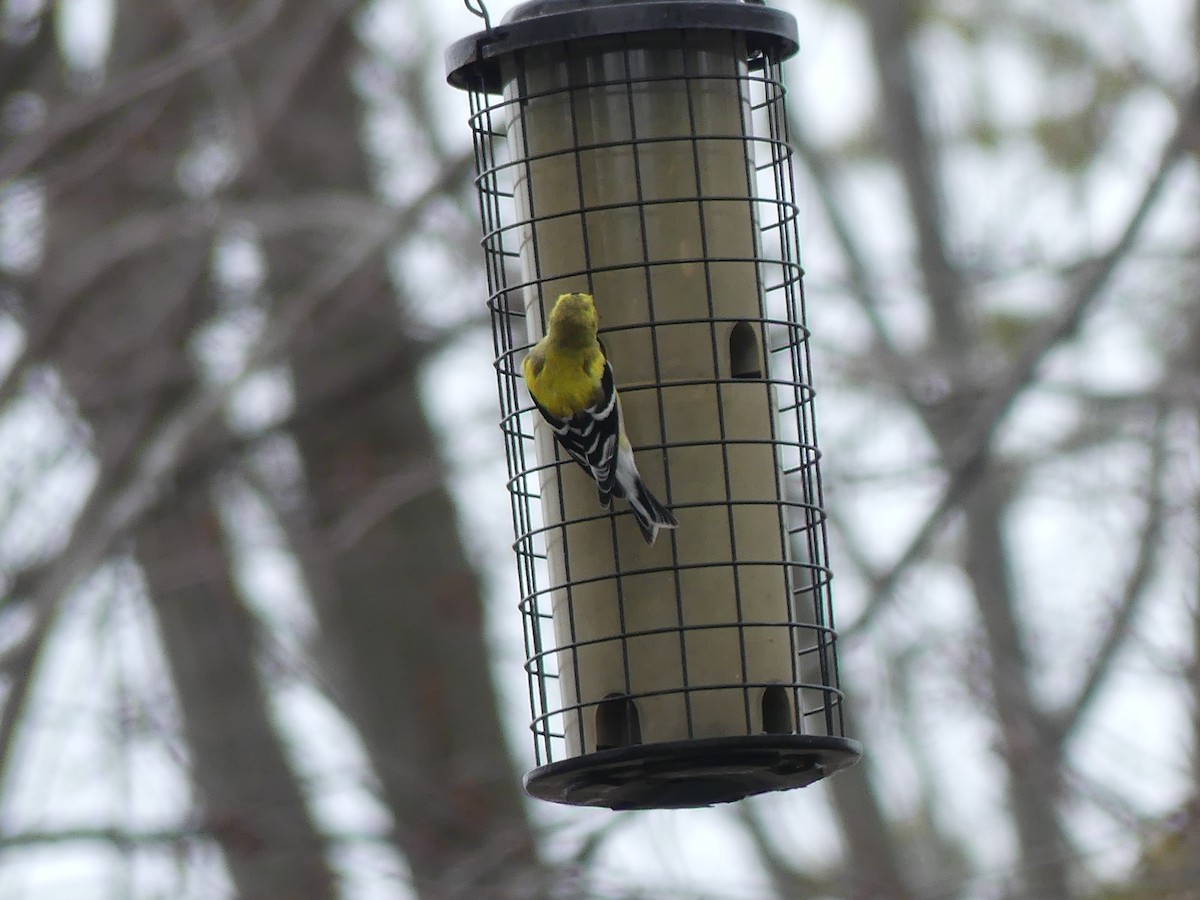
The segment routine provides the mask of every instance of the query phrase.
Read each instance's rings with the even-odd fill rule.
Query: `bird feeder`
[[[457,42],[447,51],[448,82],[470,94],[479,201],[521,594],[536,763],[524,781],[530,795],[563,803],[621,808],[692,807],[806,785],[858,760],[860,745],[844,736],[798,239],[781,63],[798,49],[794,18],[744,0],[537,0],[516,6],[501,23]],[[652,492],[672,508],[680,524],[648,547],[623,501],[602,509],[594,482],[557,447],[520,381],[520,360],[542,334],[557,296],[577,291],[593,294],[639,469]]]

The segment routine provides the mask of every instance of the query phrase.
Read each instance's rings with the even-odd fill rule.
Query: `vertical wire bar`
[[[791,212],[783,171],[787,158],[778,141],[776,116],[779,110],[781,92],[774,67],[768,58],[764,67],[764,111],[769,133],[770,159],[778,248],[780,282],[777,286],[783,293],[786,342],[784,348],[788,354],[791,403],[780,403],[780,413],[789,412],[795,421],[795,438],[797,454],[796,473],[801,480],[803,522],[798,527],[809,541],[812,524],[807,504],[812,497],[803,482],[807,471],[805,432],[801,419],[805,399],[802,393],[805,377],[799,358],[803,324],[791,299],[791,287],[794,282],[792,232],[795,222]],[[789,596],[797,608],[800,604],[800,595],[817,590],[812,549],[808,547],[799,570],[792,572],[797,579],[802,575],[808,583],[807,587],[794,584]],[[798,656],[795,698],[797,706],[797,727],[802,732],[806,730],[807,719],[803,701],[803,677]],[[812,623],[797,621],[796,635],[802,632],[807,635],[816,630]],[[786,532],[790,543],[795,531],[788,522]],[[814,613],[814,622],[819,624],[820,616]],[[819,633],[813,639],[820,641]]]
[[[570,703],[566,697],[561,698],[557,713],[562,719],[565,736],[570,707],[575,707],[580,753],[586,752],[584,717],[580,684],[579,647],[575,617],[574,580],[571,575],[570,557],[566,531],[568,524],[562,487],[562,481],[565,464],[557,442],[553,442],[555,463],[552,476],[557,480],[557,493],[559,508],[559,523],[556,527],[562,531],[562,551],[564,582],[560,589],[565,591],[570,641],[566,648],[559,645],[556,634],[552,642],[560,667],[563,649],[569,651],[573,677],[574,698]],[[538,215],[533,189],[532,156],[530,147],[527,113],[530,94],[523,52],[516,63],[519,108],[523,119],[521,130],[523,156],[520,161],[523,166],[528,206],[526,221],[517,224],[527,226],[530,237],[533,259],[533,278],[525,281],[537,291],[539,316],[542,335],[546,330],[546,306],[545,283],[538,234]],[[538,97],[548,101],[553,93],[541,92]],[[547,579],[552,592],[554,588],[552,574]],[[568,103],[572,103],[568,82]],[[543,521],[543,533],[548,536]]]
[[[541,729],[546,755],[545,762],[554,762],[555,706],[549,694],[548,682],[550,678],[547,668],[554,645],[553,634],[548,641],[544,631],[548,615],[542,608],[545,598],[539,587],[536,546],[539,536],[529,509],[525,522],[525,544],[528,553],[527,560],[528,595],[536,633],[535,656],[529,661],[542,681],[542,704],[540,710],[535,710],[534,728]],[[513,180],[513,199],[514,219],[511,228],[519,243],[524,222],[516,217],[517,201],[517,180],[523,173],[526,185],[530,184],[527,126],[522,119],[527,102],[523,80],[514,97],[510,97],[510,132],[515,121],[522,135],[524,154],[516,154],[509,141],[509,162]],[[531,495],[538,470],[537,462],[530,465],[527,455],[522,452],[520,477],[523,488]],[[522,286],[519,297],[523,332],[521,345],[528,348],[528,306],[525,300],[526,287]],[[529,424],[527,442],[536,444],[536,426],[530,406],[522,412]],[[515,349],[510,386],[516,404],[520,405]],[[527,188],[528,216],[532,219],[535,200]],[[510,308],[515,305],[510,294]],[[540,503],[541,493],[539,481],[538,495]],[[537,459],[536,445],[532,456]],[[524,67],[518,65],[518,70],[523,73]],[[536,234],[534,242],[536,259]]]
[[[788,689],[793,710],[793,730],[801,730],[800,699],[800,651],[793,599],[794,570],[788,563],[792,556],[789,537],[787,496],[783,472],[785,462],[783,440],[776,417],[776,388],[772,385],[768,334],[769,318],[763,272],[767,256],[762,238],[767,228],[759,220],[757,173],[755,162],[756,141],[760,140],[755,132],[753,84],[758,80],[765,102],[767,87],[763,79],[747,73],[738,78],[739,105],[749,120],[742,123],[746,137],[743,144],[748,163],[746,185],[751,221],[758,225],[754,246],[755,256],[760,258],[755,264],[755,279],[759,308],[759,337],[762,383],[772,407],[769,419],[772,454],[776,462],[774,476],[776,503],[779,525],[781,559],[784,560],[785,618],[790,654],[791,683]],[[767,148],[773,159],[774,149],[768,141]]]
[[[837,694],[835,639],[826,562],[828,558],[827,531],[824,518],[824,500],[819,468],[814,404],[811,391],[799,409],[803,450],[811,450],[812,461],[802,469],[806,504],[805,514],[809,528],[806,536],[810,554],[816,636],[826,733],[841,735],[841,708],[838,702],[836,727],[834,720],[834,706]],[[811,347],[806,326],[807,316],[800,259],[797,216],[792,215],[789,228],[783,229],[785,260],[795,265],[796,278],[788,279],[785,294],[802,329],[797,332],[800,342],[796,355],[800,371],[799,382],[811,386]],[[785,108],[785,90],[782,84],[781,64],[774,60],[770,68],[777,99],[771,119],[773,136],[780,146],[780,180],[789,207],[795,208],[795,177],[790,162],[792,152]]]
[[[630,137],[644,276],[651,337],[654,376],[662,449],[664,484],[667,506],[671,505],[671,481],[668,454],[670,443],[668,438],[662,388],[662,381],[657,318],[655,312],[653,285],[647,224],[645,192],[642,176],[641,151],[633,89],[633,80],[628,36],[622,44],[626,96],[629,114]],[[676,618],[679,627],[681,686],[688,738],[695,736],[692,700],[686,650],[686,638],[679,553],[674,530],[668,530],[671,542],[672,570],[676,603]]]
[[[799,392],[801,376],[795,360],[797,341],[795,316],[786,301],[787,285],[789,281],[787,236],[785,232],[789,222],[786,195],[781,184],[778,147],[773,140],[774,123],[770,121],[775,102],[774,87],[769,74],[769,67],[765,64],[762,85],[764,98],[762,112],[768,127],[769,167],[772,178],[771,198],[774,210],[774,226],[777,245],[776,255],[780,274],[780,282],[771,289],[784,290],[784,329],[787,337],[783,349],[788,353],[790,377],[785,386],[793,399],[790,404],[779,400],[780,415],[791,413],[796,420],[795,426],[797,459],[796,471],[803,469],[803,447],[799,446],[801,430],[798,419],[801,400]],[[803,732],[805,721],[802,708],[803,679],[799,667],[800,661],[797,653],[794,697],[797,707],[797,727]],[[799,568],[790,570],[789,598],[796,608],[798,595],[805,590],[795,582],[807,570],[807,562],[798,562]],[[786,514],[780,518],[784,521],[784,532],[793,556],[797,555],[791,545],[794,531]],[[792,632],[794,639],[812,627],[798,620]],[[777,394],[784,395],[785,385],[777,385]]]
[[[592,257],[588,235],[588,213],[591,209],[587,202],[584,186],[582,151],[589,148],[581,147],[579,124],[577,112],[578,98],[584,92],[598,89],[594,86],[586,86],[577,90],[574,85],[569,83],[567,88],[569,101],[571,135],[574,159],[584,267],[587,274],[588,293],[594,293]],[[620,634],[619,640],[622,663],[625,694],[630,698],[633,693],[627,630],[626,608],[617,533],[617,517],[611,509],[608,517],[613,559],[612,578],[616,590],[618,619]],[[582,697],[577,697],[577,703],[581,704],[579,714],[581,724],[585,713],[591,713],[595,704],[589,704],[586,710],[582,705]],[[581,730],[581,752],[586,752]],[[563,53],[566,57],[568,47],[564,45]],[[597,148],[593,145],[590,149],[595,152]],[[577,640],[573,633],[572,638],[573,643]],[[564,557],[566,552],[564,539]],[[576,676],[578,684],[578,670]]]
[[[508,298],[505,289],[504,263],[502,235],[497,233],[494,245],[487,249],[499,283],[493,286],[493,339],[507,463],[509,472],[518,471],[522,440],[519,417],[516,412],[508,369],[511,364],[512,341],[511,330],[512,325],[506,306]],[[521,601],[517,603],[522,615],[525,659],[534,657],[537,638],[535,616],[527,614],[526,603],[529,596],[529,587],[525,569],[527,562],[523,545],[524,524],[528,517],[528,497],[521,484],[509,484]],[[537,709],[544,701],[544,683],[537,673],[526,669],[531,709]],[[498,214],[500,201],[493,155],[490,179],[491,198]],[[540,748],[535,734],[535,756],[540,756]],[[497,222],[492,220],[487,223],[489,228]]]
[[[475,153],[476,182],[483,236],[482,241],[489,292],[489,307],[492,324],[493,355],[507,468],[510,473],[515,467],[514,442],[508,422],[509,406],[504,365],[508,348],[507,326],[502,303],[504,284],[502,251],[497,251],[495,226],[498,219],[498,192],[494,153],[494,131],[490,106],[485,95],[477,91],[470,91],[472,133]],[[514,535],[520,536],[520,498],[516,492],[509,492]],[[537,708],[538,679],[527,671],[527,684],[531,708]],[[530,657],[530,633],[523,603],[519,603],[526,657]],[[524,580],[521,574],[521,558],[518,550],[518,574],[520,589],[524,594]]]
[[[713,366],[713,378],[716,391],[719,442],[721,450],[727,519],[730,539],[730,562],[733,574],[734,594],[739,648],[745,724],[744,734],[752,733],[752,718],[748,689],[749,671],[746,645],[740,571],[732,497],[732,485],[729,468],[728,439],[724,409],[724,380],[721,373],[719,345],[716,332],[716,313],[713,298],[713,284],[704,199],[704,185],[697,138],[697,124],[692,82],[703,78],[689,73],[689,34],[684,32],[682,42],[682,69],[687,106],[697,199],[698,224],[705,283]],[[736,75],[739,65],[736,54],[731,54]],[[731,31],[730,39],[736,50],[736,36]]]
[[[525,472],[524,445],[525,438],[514,379],[512,375],[514,317],[507,280],[503,203],[496,155],[499,136],[493,116],[496,109],[482,92],[470,92],[481,217],[484,229],[484,248],[493,324],[493,348],[508,470],[510,474]],[[523,641],[527,661],[540,660],[534,665],[525,665],[533,723],[547,707],[546,681],[542,668],[540,625],[533,568],[535,555],[530,540],[530,495],[524,475],[517,474],[518,481],[509,485],[521,601],[519,605],[523,622]],[[533,729],[535,760],[540,763],[550,750],[548,733],[540,742],[535,723]]]
[[[523,602],[523,613],[527,618],[532,647],[528,648],[526,667],[529,677],[537,682],[536,703],[530,705],[533,716],[531,725],[535,738],[535,754],[540,762],[552,759],[553,749],[545,649],[543,630],[545,617],[537,584],[537,560],[536,539],[532,522],[531,502],[533,495],[526,447],[533,437],[527,426],[530,413],[522,408],[515,369],[518,344],[523,343],[515,337],[515,330],[526,315],[515,308],[511,289],[507,285],[507,274],[504,270],[505,290],[503,307],[507,329],[506,384],[507,412],[512,423],[510,432],[514,447],[514,463],[510,471],[510,490],[515,491],[514,501],[517,505],[517,552]],[[502,252],[504,239],[509,232],[516,233],[498,216],[497,225],[497,239]],[[510,108],[514,101],[505,101],[502,106]],[[500,192],[497,186],[497,207],[499,211]],[[509,208],[516,198],[509,193]]]
[[[636,712],[637,708],[631,670],[624,583],[621,571],[620,548],[618,536],[618,517],[615,513],[616,502],[611,499],[608,519],[610,539],[613,553],[612,576],[616,590],[620,649],[624,692],[627,702],[633,704]],[[575,105],[572,104],[571,128],[576,151],[577,179],[580,204],[585,267],[588,273],[588,291],[594,293],[590,243],[588,239],[587,208],[583,186],[582,160],[580,154],[578,124]],[[614,370],[614,391],[616,388],[615,371],[619,371],[619,367]]]

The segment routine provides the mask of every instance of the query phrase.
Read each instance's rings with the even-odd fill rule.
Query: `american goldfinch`
[[[535,405],[549,425],[562,448],[598,483],[600,505],[610,510],[612,496],[628,500],[647,544],[653,544],[660,529],[678,527],[673,513],[653,496],[640,477],[622,420],[621,403],[615,387],[613,372],[597,336],[597,315],[592,295],[584,293],[566,293],[559,296],[551,313],[546,335],[532,347],[523,364],[523,374]]]

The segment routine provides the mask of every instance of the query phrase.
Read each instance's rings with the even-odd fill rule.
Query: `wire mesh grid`
[[[536,761],[539,766],[615,746],[726,735],[843,733],[825,527],[787,115],[779,59],[749,57],[737,33],[698,36],[672,33],[669,53],[657,37],[619,36],[516,53],[503,97],[471,91],[471,114],[503,435],[506,449]],[[595,294],[602,334],[625,407],[638,407],[640,430],[629,427],[639,466],[681,522],[653,548],[640,548],[627,508],[603,509],[573,461],[550,441],[520,378],[520,361],[539,336],[559,291],[584,290]],[[638,294],[643,314],[606,324],[607,287]],[[724,299],[732,271],[754,295],[734,316]],[[692,196],[659,189],[663,172],[685,164]],[[766,426],[746,429],[744,409],[763,400]],[[557,117],[556,139],[539,141],[537,115]],[[659,102],[671,102],[677,128],[661,127]],[[702,360],[699,375],[680,375],[680,357]],[[723,97],[732,98],[733,118],[709,115]],[[578,254],[554,244],[565,230],[577,237]],[[700,460],[708,490],[689,491]],[[714,604],[704,592],[714,583],[724,599]],[[730,219],[750,233],[730,239]],[[568,500],[590,492],[590,508]],[[742,490],[755,479],[770,490]],[[621,239],[623,252],[604,249]],[[679,284],[691,285],[681,304]]]

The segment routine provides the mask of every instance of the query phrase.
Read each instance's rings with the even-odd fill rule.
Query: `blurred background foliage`
[[[1195,1],[779,0],[799,21],[803,48],[788,69],[846,692],[864,763],[811,789],[710,810],[616,814],[530,804],[518,788],[529,759],[521,652],[464,98],[444,85],[441,48],[481,24],[450,0],[6,0],[0,4],[0,886],[3,897],[319,897],[1092,898],[1200,898],[1200,208],[1200,18]]]

